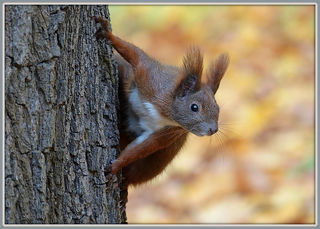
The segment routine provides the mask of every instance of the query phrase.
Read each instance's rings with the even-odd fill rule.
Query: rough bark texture
[[[100,15],[109,19],[108,6],[28,6],[24,5],[16,6],[6,5],[5,10],[5,204],[5,223],[60,223],[119,223],[124,220],[125,214],[121,215],[119,203],[119,177],[104,177],[104,168],[119,155],[118,144],[117,112],[118,100],[118,81],[113,62],[112,49],[103,41],[97,41],[94,36],[97,26],[91,17]]]

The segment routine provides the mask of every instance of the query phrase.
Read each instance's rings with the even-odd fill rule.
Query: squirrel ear
[[[229,64],[229,58],[227,54],[221,54],[218,58],[214,63],[211,63],[209,70],[207,74],[208,82],[209,85],[213,91],[214,95],[219,87],[220,83],[220,82],[224,75]]]
[[[190,74],[181,81],[176,90],[175,96],[183,97],[190,93],[191,93],[197,90],[198,77],[196,75],[192,74]]]
[[[187,52],[183,60],[182,76],[176,90],[176,95],[180,96],[182,97],[191,92],[197,91],[200,87],[201,83],[201,79],[203,68],[203,57],[198,47],[190,47],[187,51]]]

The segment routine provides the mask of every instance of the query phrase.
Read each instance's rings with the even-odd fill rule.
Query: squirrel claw
[[[101,28],[99,28],[97,32],[96,31],[95,36],[99,39],[105,38],[104,37],[104,36],[103,32]]]
[[[94,16],[92,16],[92,18],[96,23],[100,22],[98,20],[98,17]]]
[[[98,16],[92,16],[92,17],[95,21],[97,23],[103,23],[104,21],[104,20],[101,16],[97,17]]]
[[[98,16],[92,16],[92,18],[96,21],[94,22],[99,23],[100,21],[100,23],[104,21],[104,20],[101,16],[97,17]]]
[[[113,160],[105,167],[104,171],[105,175],[112,173],[112,163],[116,160]]]
[[[111,166],[109,166],[105,168],[104,172],[106,173],[110,173],[111,171]]]
[[[109,174],[113,174],[114,175],[118,172],[119,168],[118,169],[120,161],[116,159],[114,160],[112,160],[109,165],[106,165],[108,166],[104,169],[105,175]]]
[[[96,23],[100,23],[102,27],[106,29],[108,32],[108,24],[109,24],[108,20],[103,19],[100,15],[99,17],[93,16],[92,18],[94,19]]]
[[[101,25],[101,26],[95,34],[95,36],[99,39],[107,38],[109,37],[108,34],[109,30],[108,25],[109,22],[108,21],[104,19],[100,16],[99,17],[93,16],[92,18],[94,19],[96,23],[100,23]]]
[[[112,160],[111,163],[111,171],[114,175],[115,174],[119,171],[118,170],[122,168],[121,163],[122,165],[122,161],[117,159],[116,160]]]

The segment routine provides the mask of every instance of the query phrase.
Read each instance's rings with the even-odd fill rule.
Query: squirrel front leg
[[[112,163],[111,168],[112,173],[116,175],[117,171],[129,164],[139,159],[144,158],[157,151],[165,148],[169,146],[175,142],[181,136],[187,132],[182,127],[178,127],[167,126],[159,130],[148,135],[145,132],[145,135],[143,134],[136,139],[125,148],[120,155],[120,157]]]
[[[101,24],[101,28],[96,32],[96,37],[99,39],[108,38],[106,39],[110,40],[112,45],[124,59],[134,67],[134,68],[138,66],[139,62],[139,55],[143,55],[144,54],[140,52],[142,51],[132,44],[131,44],[112,34],[112,33],[109,29],[108,25],[109,25],[108,21],[103,19],[102,17],[93,17],[96,23],[100,23]]]

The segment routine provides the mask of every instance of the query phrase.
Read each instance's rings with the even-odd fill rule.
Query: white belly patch
[[[131,125],[132,127],[137,126],[137,124],[144,130],[144,134],[142,134],[141,137],[144,135],[146,139],[146,137],[150,135],[150,134],[166,126],[178,126],[178,123],[177,123],[162,116],[158,111],[154,105],[146,100],[141,98],[141,96],[140,96],[137,88],[136,88],[130,93],[129,100],[129,101],[133,111],[136,113],[139,118],[139,119],[138,123],[129,123],[129,129]],[[128,120],[134,120],[132,119],[128,118],[130,119]]]

